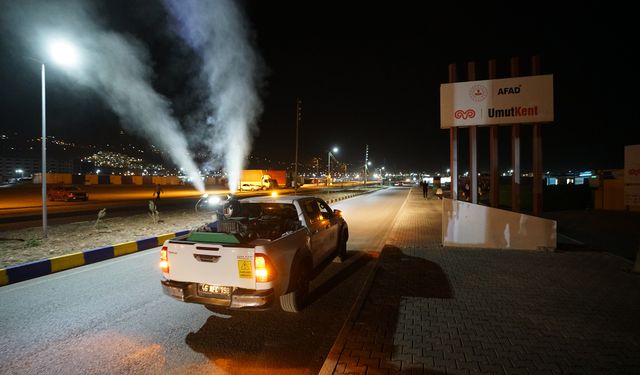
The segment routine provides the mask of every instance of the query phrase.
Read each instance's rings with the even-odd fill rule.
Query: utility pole
[[[329,150],[328,153],[328,164],[327,181],[327,185],[328,187],[331,183],[332,178],[331,175],[331,156],[332,158],[333,156],[336,161],[336,163],[340,163],[338,161],[333,154],[331,150]],[[338,152],[338,148],[334,146],[333,150],[334,154]]]
[[[328,165],[326,181],[326,185],[328,186],[330,185],[331,173],[331,151],[328,151]]]
[[[368,143],[365,148],[365,155],[364,174],[364,184],[366,187],[367,182],[368,166]]]
[[[301,99],[297,98],[296,101],[296,115],[295,148],[295,156],[294,173],[293,180],[294,188],[297,192],[298,184],[298,149],[299,127],[299,123],[301,120]]]

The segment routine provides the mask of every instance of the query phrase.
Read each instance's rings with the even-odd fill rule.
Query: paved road
[[[71,202],[56,201],[47,203],[48,217],[48,224],[53,225],[79,221],[94,220],[98,211],[107,207],[110,217],[140,214],[148,213],[148,201],[153,199],[153,186],[143,185],[91,185],[82,187],[88,192],[91,198],[87,201]],[[42,206],[40,186],[32,185],[19,185],[0,189],[0,231],[5,231],[30,227],[37,227],[42,225]],[[189,185],[163,186],[164,191],[159,206],[161,211],[184,209],[193,209],[200,200],[202,194]],[[345,183],[344,185],[328,187],[312,185],[306,185],[297,190],[301,194],[311,194],[339,189],[350,189],[353,183]],[[228,189],[223,189],[218,186],[207,186],[207,194],[223,196],[229,193]],[[242,197],[271,194],[272,190],[253,192],[236,192],[237,196]],[[294,189],[277,189],[280,194],[294,194]]]
[[[311,286],[310,304],[301,314],[289,314],[278,311],[236,312],[223,316],[213,314],[200,305],[181,303],[161,293],[157,248],[11,285],[0,288],[0,332],[4,333],[0,345],[0,374],[34,374],[49,373],[72,374],[191,374],[214,373],[237,374],[313,374],[318,372],[344,321],[373,266],[369,253],[380,248],[385,232],[407,194],[407,189],[388,189],[337,203],[332,206],[343,210],[350,225],[349,260],[344,264],[333,263]]]
[[[392,230],[389,240],[380,255],[378,268],[362,308],[343,332],[321,373],[378,374],[413,373],[450,374],[640,374],[640,275],[630,273],[631,261],[609,253],[584,251],[556,252],[446,248],[440,247],[441,209],[440,200],[422,200],[421,193],[415,189]]]

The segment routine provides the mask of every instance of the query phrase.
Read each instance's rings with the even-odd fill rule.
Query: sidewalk
[[[337,363],[332,372],[338,374],[388,374],[403,373],[456,374],[640,374],[640,275],[630,273],[631,261],[603,252],[559,252],[551,253],[531,251],[440,248],[441,204],[439,200],[424,200],[419,189],[413,189],[404,210],[397,219],[389,240],[380,255],[378,269],[360,312],[336,351]]]

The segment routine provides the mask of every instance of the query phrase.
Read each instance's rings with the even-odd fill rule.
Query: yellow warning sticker
[[[238,265],[239,277],[242,278],[253,278],[252,260],[246,260],[238,259]]]

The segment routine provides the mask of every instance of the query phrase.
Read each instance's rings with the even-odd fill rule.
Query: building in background
[[[15,177],[16,179],[30,177],[35,173],[41,172],[41,158],[4,157],[0,157],[0,175],[4,181]],[[53,173],[76,173],[80,172],[80,163],[78,160],[68,159],[47,159],[47,171]]]

